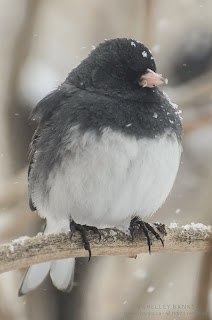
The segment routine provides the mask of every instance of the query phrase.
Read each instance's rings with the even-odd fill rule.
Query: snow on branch
[[[0,245],[0,273],[18,269],[26,267],[30,265],[52,260],[74,257],[88,257],[88,251],[84,251],[81,236],[77,231],[71,237],[71,233],[52,234],[45,236],[40,234],[32,238],[24,237],[14,240],[10,243]],[[191,224],[179,227],[176,223],[171,223],[169,227],[161,224],[155,224],[153,227],[160,231],[161,236],[164,241],[164,247],[152,234],[152,252],[158,252],[162,253],[169,252],[173,253],[180,252],[199,252],[208,251],[211,245],[212,235],[212,227],[201,224]],[[91,230],[88,233],[88,239],[90,242],[92,256],[125,256],[134,257],[140,253],[148,253],[147,241],[143,233],[136,234],[133,243],[130,235],[119,230],[109,228],[100,230],[101,236],[100,242],[98,235],[94,235]]]

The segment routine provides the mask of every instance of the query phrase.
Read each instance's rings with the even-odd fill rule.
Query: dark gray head
[[[70,82],[76,86],[82,88],[90,87],[101,88],[132,89],[144,87],[153,87],[161,84],[165,81],[160,75],[156,74],[156,67],[155,62],[149,49],[139,42],[131,39],[121,38],[116,39],[107,40],[92,51],[86,59],[81,62],[81,64],[70,73],[66,81]]]

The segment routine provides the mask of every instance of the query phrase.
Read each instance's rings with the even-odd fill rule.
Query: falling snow
[[[149,293],[153,293],[151,292],[155,291],[155,287],[153,286],[149,286],[147,289],[148,294]]]
[[[168,285],[169,287],[173,287],[174,286],[174,282],[169,282]]]
[[[152,49],[153,52],[155,53],[159,53],[160,49],[160,45],[156,44]]]
[[[139,279],[143,279],[147,277],[147,272],[145,270],[141,269],[138,269],[134,271],[134,276]]]

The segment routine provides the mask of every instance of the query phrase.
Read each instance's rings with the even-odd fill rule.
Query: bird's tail
[[[70,258],[61,260],[45,262],[29,267],[25,275],[19,290],[18,295],[21,296],[37,288],[44,280],[49,273],[53,283],[57,289],[68,292],[72,290],[74,278],[75,258]]]
[[[18,295],[21,296],[37,288],[44,280],[47,276],[49,274],[54,285],[57,289],[68,292],[72,290],[74,280],[75,258],[69,258],[67,259],[58,260],[54,261],[50,261],[30,266],[26,272],[19,290]],[[49,226],[49,222],[45,230],[44,234],[53,233],[55,230]],[[64,230],[58,230],[64,233]]]

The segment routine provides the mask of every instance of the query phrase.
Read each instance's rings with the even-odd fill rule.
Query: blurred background
[[[4,243],[23,235],[34,236],[42,227],[42,222],[35,213],[30,212],[28,207],[27,180],[28,146],[35,127],[28,119],[30,113],[39,100],[60,84],[71,70],[89,53],[92,48],[105,39],[120,37],[130,37],[145,43],[151,50],[157,63],[157,70],[169,79],[169,84],[164,88],[173,102],[177,103],[182,111],[184,131],[183,152],[180,169],[175,185],[166,203],[150,221],[158,221],[168,224],[175,222],[182,224],[197,222],[212,224],[212,25],[212,2],[208,0],[132,0],[83,0],[33,0],[0,0],[0,40],[1,44],[0,59],[1,78],[0,91],[0,242]],[[48,279],[39,289],[25,297],[18,298],[17,294],[24,270],[15,271],[0,275],[0,320],[71,319],[85,320],[160,319],[212,319],[212,253],[184,253],[182,254],[143,254],[138,256],[136,260],[123,257],[92,258],[89,264],[86,259],[78,259],[76,265],[76,285],[70,294],[65,294],[56,290]]]

